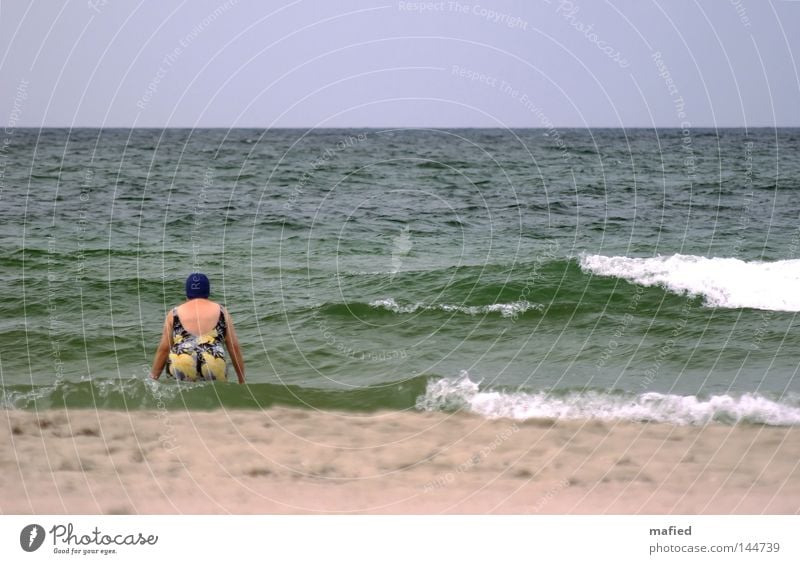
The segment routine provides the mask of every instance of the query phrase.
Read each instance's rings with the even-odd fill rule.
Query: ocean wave
[[[779,402],[754,393],[714,395],[704,399],[693,396],[684,396],[651,392],[639,394],[613,393],[596,391],[553,393],[544,392],[534,393],[481,390],[478,384],[472,381],[463,370],[459,377],[442,379],[429,382],[425,394],[418,399],[417,408],[424,411],[467,410],[488,418],[576,420],[616,420],[636,422],[654,422],[678,425],[701,425],[713,422],[726,424],[747,423],[786,426],[800,425],[800,402]]]
[[[373,301],[368,304],[374,308],[384,309],[395,313],[404,314],[414,313],[418,311],[440,311],[449,313],[456,312],[472,316],[493,313],[500,313],[502,317],[511,318],[531,310],[544,311],[544,304],[534,304],[525,300],[508,303],[502,303],[477,306],[468,306],[449,304],[429,304],[419,303],[400,305],[392,297]]]
[[[427,376],[416,376],[408,379],[376,385],[329,388],[321,388],[273,383],[250,383],[243,385],[228,383],[199,382],[195,383],[179,382],[165,376],[158,382],[145,378],[97,378],[78,381],[61,381],[48,385],[7,385],[0,388],[0,409],[23,409],[28,410],[65,409],[156,410],[166,409],[211,410],[223,408],[246,409],[262,409],[277,405],[306,409],[365,412],[380,410],[413,410],[416,399],[424,393],[428,380]]]
[[[263,409],[276,405],[304,409],[352,412],[397,411],[467,411],[489,419],[508,418],[522,421],[530,419],[654,422],[676,425],[730,424],[745,423],[784,426],[800,425],[800,397],[794,396],[778,400],[754,393],[713,395],[705,398],[652,392],[637,394],[622,392],[590,391],[507,391],[483,389],[463,371],[459,377],[417,376],[405,380],[370,386],[325,389],[272,383],[251,383],[244,385],[217,383],[180,383],[170,380],[157,382],[141,378],[88,380],[77,382],[64,381],[46,386],[14,385],[0,388],[0,409],[43,410],[47,409],[174,410]]]
[[[661,286],[674,293],[703,296],[706,305],[710,307],[735,308],[749,308],[765,310],[795,312],[800,311],[800,292],[796,291],[800,283],[800,260],[783,260],[771,262],[745,261],[734,258],[706,257],[676,254],[671,256],[647,258],[613,257],[598,255],[587,255],[580,258],[580,269],[597,275],[621,278],[645,286]]]

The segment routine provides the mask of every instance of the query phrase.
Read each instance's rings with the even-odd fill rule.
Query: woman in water
[[[210,294],[210,281],[203,273],[192,273],[186,280],[186,302],[174,308],[167,314],[160,343],[156,353],[150,377],[158,380],[166,364],[168,374],[180,380],[226,380],[227,370],[225,359],[225,348],[229,353],[240,384],[245,382],[244,364],[232,320],[224,307],[208,299]]]

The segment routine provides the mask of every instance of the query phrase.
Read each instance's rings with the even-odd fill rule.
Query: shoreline
[[[7,447],[0,458],[0,511],[5,514],[288,514],[300,513],[494,514],[794,514],[800,512],[800,428],[744,424],[736,425],[676,426],[659,423],[488,419],[465,413],[382,412],[367,414],[338,413],[274,407],[264,411],[242,410],[188,411],[3,410],[0,432]]]

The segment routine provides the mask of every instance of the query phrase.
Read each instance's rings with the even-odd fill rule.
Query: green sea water
[[[465,409],[488,416],[620,419],[688,423],[748,421],[782,425],[800,424],[797,329],[800,233],[800,130],[282,130],[121,130],[11,129],[1,150],[0,365],[4,406],[31,409],[65,407],[124,409],[292,406],[356,411]],[[200,270],[212,279],[212,298],[229,307],[246,359],[248,384],[181,385],[164,378],[157,384],[146,379],[167,309],[181,302],[185,275]]]

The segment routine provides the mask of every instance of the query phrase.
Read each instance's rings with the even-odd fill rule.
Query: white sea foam
[[[507,318],[513,317],[530,310],[542,311],[545,307],[541,304],[536,304],[526,301],[485,305],[481,306],[465,306],[450,304],[428,304],[420,303],[400,305],[392,298],[370,301],[369,305],[375,308],[382,308],[397,313],[414,313],[421,310],[433,311],[456,312],[474,316],[489,313],[498,313]]]
[[[0,409],[15,409],[21,407],[25,407],[36,406],[38,400],[40,402],[45,399],[56,389],[55,385],[51,386],[43,386],[27,391],[20,391],[10,390],[5,387],[0,387]]]
[[[429,383],[425,394],[418,399],[416,408],[427,411],[465,409],[488,418],[508,418],[523,420],[536,418],[566,420],[614,420],[659,422],[677,425],[702,425],[713,421],[730,424],[742,421],[784,426],[800,425],[800,405],[795,401],[788,403],[777,402],[757,394],[744,394],[737,396],[724,394],[702,399],[696,397],[651,392],[637,395],[612,394],[599,392],[569,392],[565,394],[481,391],[463,370],[458,378],[444,378]]]
[[[648,258],[610,257],[599,255],[581,256],[580,265],[584,271],[603,276],[614,276],[645,286],[659,285],[673,292],[703,296],[708,307],[749,308],[778,311],[800,312],[800,260],[784,260],[772,262],[748,262],[733,258],[711,258],[677,254],[672,256]]]

